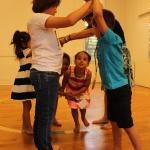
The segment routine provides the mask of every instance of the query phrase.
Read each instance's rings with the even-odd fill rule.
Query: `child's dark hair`
[[[90,13],[83,18],[82,19],[83,21],[87,21],[85,20],[89,19],[93,17],[93,12]]]
[[[70,65],[70,57],[67,53],[63,53],[63,59],[67,59]]]
[[[33,0],[33,4],[32,8],[33,12],[38,13],[40,13],[46,10],[51,7],[56,6],[58,6],[60,4],[60,0]]]
[[[124,45],[126,43],[125,39],[124,32],[120,24],[116,19],[115,21],[115,25],[113,31],[118,35],[119,35],[123,42]]]
[[[90,54],[85,51],[82,51],[78,52],[75,56],[75,61],[80,53],[85,53],[88,57],[88,63],[90,63],[91,59],[91,58]]]
[[[115,24],[115,17],[113,13],[109,10],[105,9],[103,9],[103,16],[108,27],[112,29],[113,31]]]
[[[23,32],[19,31],[15,31],[14,35],[13,36],[13,40],[12,38],[11,44],[13,44],[14,45],[15,53],[18,59],[19,58],[20,59],[24,57],[23,52],[24,48],[25,49],[29,47],[27,45],[30,40],[30,36],[29,33],[22,31]]]
[[[105,9],[103,9],[103,16],[106,23],[108,27],[112,29],[113,31],[115,24],[115,17],[113,13],[109,10]],[[92,24],[95,26],[97,26],[96,23],[95,19],[93,18]]]

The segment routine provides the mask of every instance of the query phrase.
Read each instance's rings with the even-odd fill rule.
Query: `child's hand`
[[[61,96],[65,96],[65,95],[64,91],[60,91],[62,90],[58,91],[58,94]]]
[[[63,45],[71,40],[71,39],[70,35],[66,35],[68,36],[60,37],[59,40],[62,47],[63,47]]]
[[[70,93],[65,93],[66,100],[67,99],[74,101],[77,101],[75,97]]]

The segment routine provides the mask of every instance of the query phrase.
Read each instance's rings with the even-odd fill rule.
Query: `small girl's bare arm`
[[[32,50],[30,50],[26,57],[27,58],[32,56]]]

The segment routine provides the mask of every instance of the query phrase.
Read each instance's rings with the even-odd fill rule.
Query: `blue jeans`
[[[34,128],[34,140],[35,144],[38,149],[39,150],[53,150],[51,143],[50,130],[50,128],[52,121],[55,109],[56,101],[58,97],[58,92],[59,78],[59,74],[55,72],[53,72],[39,71],[35,69],[31,69],[30,77],[31,81],[31,82],[34,86],[36,93],[36,104],[35,109]]]

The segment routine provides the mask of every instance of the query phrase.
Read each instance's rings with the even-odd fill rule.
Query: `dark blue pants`
[[[59,76],[59,74],[55,72],[53,72],[39,71],[35,69],[31,69],[30,78],[31,78],[31,82],[34,86],[36,93],[36,104],[35,109],[34,128],[34,138],[35,144],[38,149],[39,150],[53,150],[51,143],[50,130],[50,128],[52,121],[55,109],[56,102],[58,95]]]

